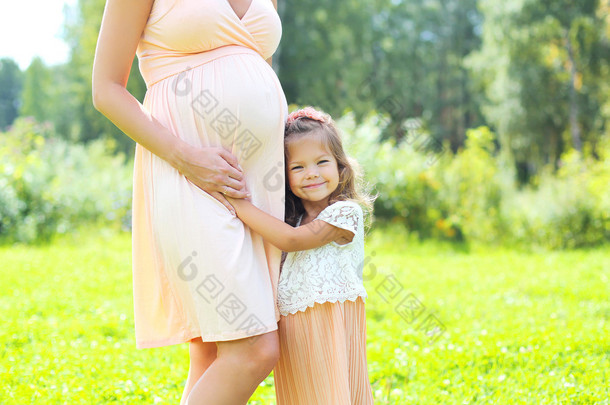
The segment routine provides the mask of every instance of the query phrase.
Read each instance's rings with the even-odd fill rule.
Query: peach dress
[[[253,204],[277,218],[284,221],[284,159],[283,130],[288,111],[286,100],[277,76],[265,60],[273,54],[279,43],[282,30],[280,20],[271,0],[253,0],[243,18],[239,18],[227,0],[155,0],[137,50],[140,70],[147,86],[143,107],[175,135],[194,147],[224,147],[236,156],[243,170]],[[193,184],[168,163],[137,144],[135,154],[133,184],[133,280],[136,348],[151,348],[183,343],[200,336],[203,341],[225,341],[260,335],[278,328],[277,289],[281,252],[251,230],[214,198]]]

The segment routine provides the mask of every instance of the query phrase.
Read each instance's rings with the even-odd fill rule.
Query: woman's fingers
[[[242,169],[238,162],[236,157],[230,152],[223,148],[219,148],[218,153],[228,164],[227,168],[226,166],[227,173],[230,177],[238,180],[242,180],[243,176]]]
[[[237,160],[233,154],[221,147],[212,147],[194,151],[192,158],[185,175],[191,182],[217,199],[230,210],[232,207],[222,194],[238,199],[245,198],[249,195],[246,185],[245,179]]]
[[[249,196],[242,170],[235,156],[224,148],[218,148],[218,155],[225,160],[226,166],[222,169],[227,173],[228,177],[223,184],[219,184],[220,188],[219,192],[234,198],[245,198]]]
[[[246,186],[245,180],[238,181],[230,177],[228,177],[224,185],[219,185],[219,191],[234,198],[244,198],[248,194]]]
[[[239,184],[234,187],[228,186],[220,186],[219,191],[223,194],[236,199],[245,198],[249,196],[246,186],[240,182],[237,183]]]

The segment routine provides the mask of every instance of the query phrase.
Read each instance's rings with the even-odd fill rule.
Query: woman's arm
[[[281,250],[287,252],[312,249],[324,245],[333,241],[351,241],[354,235],[352,232],[335,226],[323,221],[313,221],[305,225],[297,227],[293,227],[259,209],[246,199],[241,199],[237,200],[228,198],[231,204],[235,207],[238,217],[247,225],[269,242]]]
[[[151,115],[126,89],[131,66],[138,44],[151,10],[153,0],[108,0],[106,4],[97,44],[92,75],[93,103],[96,109],[106,116],[122,131],[135,141],[173,166],[193,183],[219,200],[231,211],[232,208],[220,191],[226,191],[228,195],[238,198],[246,197],[245,182],[237,161],[233,155],[222,148],[197,148],[188,144],[173,134]]]

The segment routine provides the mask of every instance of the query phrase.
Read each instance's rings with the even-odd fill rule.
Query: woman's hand
[[[177,169],[192,183],[215,198],[224,205],[235,215],[235,211],[233,207],[225,197],[227,196],[238,199],[249,197],[246,186],[242,170],[237,161],[234,155],[221,147],[196,148],[198,147],[187,146],[181,148],[176,166]]]

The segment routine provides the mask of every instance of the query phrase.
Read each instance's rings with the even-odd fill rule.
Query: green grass
[[[369,295],[367,302],[369,372],[377,404],[609,404],[610,350],[609,326],[610,314],[610,248],[555,252],[531,252],[485,247],[467,247],[436,243],[418,243],[394,228],[374,231],[367,240],[366,285]],[[133,314],[130,235],[97,229],[57,239],[47,246],[0,246],[0,309],[2,315],[0,366],[0,404],[106,404],[178,404],[188,370],[188,348],[186,344],[154,349],[135,350]],[[272,404],[274,396],[273,379],[269,376],[254,395],[250,404]],[[441,335],[426,335],[420,323],[429,316],[435,316],[445,329]],[[420,306],[409,309],[399,304],[407,295]]]

